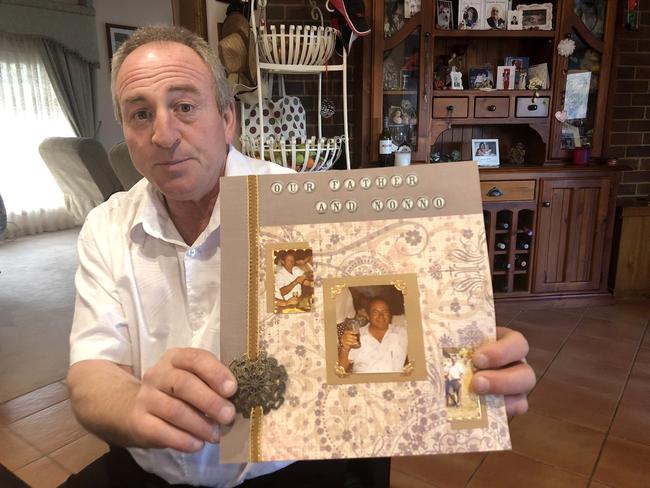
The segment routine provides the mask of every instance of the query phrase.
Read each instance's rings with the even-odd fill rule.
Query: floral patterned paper
[[[485,398],[488,417],[485,428],[458,430],[447,420],[442,369],[442,347],[476,346],[494,338],[494,313],[490,275],[482,215],[475,215],[338,223],[317,226],[312,224],[260,228],[260,274],[259,279],[260,347],[286,367],[289,377],[284,406],[262,418],[261,460],[271,460],[415,455],[510,449],[508,425],[502,397]],[[379,275],[399,273],[417,273],[427,373],[427,381],[328,385],[326,379],[325,342],[322,278]],[[267,244],[306,241],[313,250],[315,278],[314,308],[312,313],[280,315],[266,313],[264,248]]]

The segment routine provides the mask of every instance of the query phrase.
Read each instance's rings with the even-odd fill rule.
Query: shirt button
[[[191,257],[193,257],[195,256],[197,252],[196,249],[193,248],[191,249],[186,253]]]

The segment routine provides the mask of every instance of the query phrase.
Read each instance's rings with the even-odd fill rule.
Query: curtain
[[[3,149],[0,159],[0,193],[6,207],[8,220],[7,235],[13,237],[63,229],[77,225],[65,208],[63,195],[39,154],[38,147],[42,140],[51,136],[75,137],[75,133],[59,103],[47,73],[40,53],[37,39],[13,35],[0,32],[0,131],[2,135]]]
[[[95,91],[95,74],[96,66],[86,61],[77,54],[68,50],[57,42],[47,39],[40,39],[39,46],[47,72],[53,85],[56,94],[64,112],[67,116],[77,136],[94,138],[96,134]]]

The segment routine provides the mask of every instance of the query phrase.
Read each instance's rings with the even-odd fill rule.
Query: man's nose
[[[153,126],[152,142],[161,147],[167,149],[174,149],[180,140],[179,133],[176,127],[174,118],[166,112],[160,112],[155,115]]]

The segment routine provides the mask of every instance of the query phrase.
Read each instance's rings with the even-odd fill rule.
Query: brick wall
[[[632,171],[624,173],[618,193],[619,197],[647,197],[650,193],[650,0],[640,0],[641,13],[638,32],[625,29],[622,8],[619,16],[615,41],[615,55],[612,75],[614,79],[612,85],[614,89],[609,123],[610,131],[608,154],[618,158],[620,163],[631,167]]]
[[[318,104],[318,79],[316,75],[285,75],[285,84],[287,95],[298,95],[306,111],[308,136],[317,136],[318,132],[317,126],[319,109]],[[286,0],[280,1],[270,0],[267,5],[266,14],[268,24],[318,24],[311,17],[311,8],[307,4],[307,0]],[[343,90],[342,75],[339,71],[327,75],[323,74],[323,98],[326,94],[334,103],[336,110],[335,115],[329,119],[322,119],[322,125],[323,136],[330,137],[343,134],[343,111],[342,96]],[[351,160],[354,167],[358,166],[361,150],[360,144],[355,144],[354,109],[354,59],[359,59],[358,53],[361,49],[361,41],[357,40],[348,59],[348,108],[350,144]],[[330,15],[324,7],[325,1],[316,1],[322,12],[325,26],[330,25]],[[337,168],[345,168],[344,156],[342,156],[336,165]],[[330,61],[334,64],[338,64],[342,61],[335,55]]]

